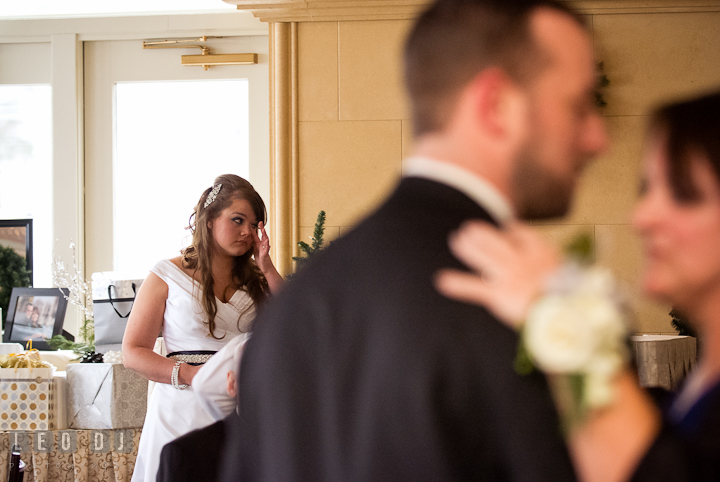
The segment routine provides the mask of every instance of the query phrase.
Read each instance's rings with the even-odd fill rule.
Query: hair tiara
[[[217,196],[222,186],[222,184],[217,184],[208,195],[206,200],[204,204],[204,208],[206,208],[212,203],[213,203]]]

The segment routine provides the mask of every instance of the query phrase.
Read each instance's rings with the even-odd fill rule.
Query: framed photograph
[[[33,248],[33,232],[32,227],[33,223],[33,219],[18,219],[14,220],[0,220],[0,246],[10,247],[19,255],[25,259],[30,279],[30,285],[33,285],[33,260],[32,256]]]
[[[15,342],[25,345],[29,339],[33,341],[33,348],[44,350],[50,349],[47,340],[53,336],[61,334],[68,301],[62,294],[69,295],[68,288],[13,288],[6,320],[3,342]]]

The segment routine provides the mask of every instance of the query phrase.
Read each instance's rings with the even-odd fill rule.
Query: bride
[[[720,481],[720,92],[660,108],[653,116],[643,155],[644,175],[632,222],[643,242],[645,263],[641,286],[649,297],[669,303],[692,320],[703,346],[698,366],[661,415],[643,391],[628,366],[618,372],[613,380],[614,402],[593,412],[568,434],[568,443],[581,480],[688,481]],[[450,240],[452,252],[478,274],[453,271],[438,273],[437,288],[447,296],[486,306],[511,326],[518,327],[543,295],[543,287],[558,265],[560,256],[529,227],[517,225],[500,230],[477,223],[463,226]],[[551,381],[557,374],[547,373]]]
[[[155,481],[161,450],[165,444],[186,433],[210,424],[214,421],[200,405],[192,390],[193,378],[204,362],[236,336],[250,331],[257,306],[284,283],[269,257],[269,241],[264,228],[265,204],[250,183],[236,175],[226,174],[216,178],[213,186],[203,192],[191,218],[192,244],[177,258],[159,261],[153,268],[138,293],[123,339],[124,365],[158,383],[153,390],[145,420],[132,481]],[[153,351],[155,341],[161,331],[169,354],[165,358]]]

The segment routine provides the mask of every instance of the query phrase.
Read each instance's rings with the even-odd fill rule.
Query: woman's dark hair
[[[217,176],[212,186],[203,192],[190,219],[189,228],[192,233],[192,244],[182,251],[182,266],[199,272],[199,283],[202,290],[201,305],[207,316],[210,335],[217,339],[214,332],[217,306],[214,290],[214,280],[212,272],[212,233],[208,226],[208,222],[213,220],[237,198],[248,201],[254,212],[257,222],[266,222],[266,207],[260,196],[249,182],[238,176],[231,174]],[[252,257],[253,249],[242,255],[235,258],[233,269],[234,282],[249,294],[257,307],[268,297],[268,283]],[[214,187],[221,185],[214,199],[206,208],[205,204]]]
[[[702,155],[708,160],[718,182],[720,183],[720,92],[713,92],[690,100],[669,104],[658,109],[653,115],[650,126],[650,132],[663,138],[665,143],[668,163],[668,177],[673,193],[679,201],[694,202],[700,200],[700,193],[692,178],[691,161],[698,155]]]

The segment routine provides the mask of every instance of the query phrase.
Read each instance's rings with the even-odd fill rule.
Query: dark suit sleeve
[[[220,455],[225,438],[225,426],[228,421],[238,417],[233,413],[227,418],[204,428],[190,432],[165,445],[161,452],[158,474],[156,478],[156,482],[213,482],[217,480],[220,459]]]
[[[156,480],[158,482],[180,482],[190,479],[183,478],[183,474],[187,474],[187,471],[182,470],[183,460],[182,452],[175,443],[172,442],[165,445],[162,450],[160,458],[160,462]]]
[[[630,482],[650,482],[659,481],[690,482],[694,479],[690,472],[690,467],[688,457],[686,453],[686,448],[670,430],[665,426],[639,464]]]

